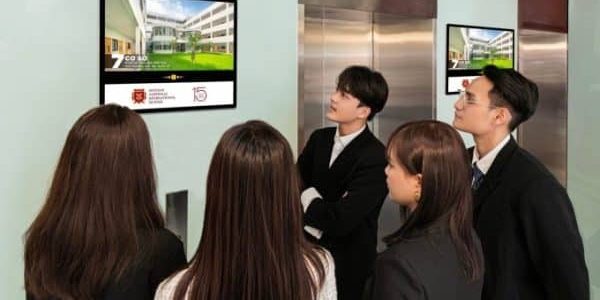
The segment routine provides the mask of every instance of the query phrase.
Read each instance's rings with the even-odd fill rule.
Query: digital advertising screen
[[[446,80],[446,94],[454,94],[458,93],[462,90],[475,78],[481,75],[482,68],[490,63],[500,68],[513,69],[515,60],[514,53],[514,30],[508,29],[463,25],[447,24],[447,57]]]
[[[100,48],[100,104],[115,103],[140,112],[217,108],[231,108],[236,106],[236,1],[162,0],[100,0],[101,21]]]

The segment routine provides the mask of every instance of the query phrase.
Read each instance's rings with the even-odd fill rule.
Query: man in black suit
[[[485,258],[485,272],[482,299],[572,299],[582,300],[589,299],[589,283],[582,242],[571,202],[565,190],[548,170],[533,156],[517,144],[509,133],[534,114],[538,100],[537,85],[514,70],[502,70],[490,65],[483,69],[483,75],[475,79],[455,103],[455,117],[453,123],[457,129],[472,134],[476,145],[472,152],[474,211],[474,226],[481,240]]]
[[[331,96],[327,118],[338,124],[337,128],[333,127],[316,130],[311,136],[298,159],[298,165],[305,189],[301,196],[305,214],[305,230],[322,246],[329,250],[335,261],[336,279],[339,300],[361,299],[365,282],[371,272],[376,255],[377,233],[377,223],[380,210],[387,193],[384,170],[387,164],[384,145],[371,133],[367,125],[367,120],[371,120],[384,106],[387,100],[388,88],[386,81],[381,74],[361,66],[350,66],[339,75],[336,90]]]

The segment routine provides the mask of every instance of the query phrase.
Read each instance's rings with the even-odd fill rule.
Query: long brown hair
[[[98,298],[109,284],[124,274],[135,259],[139,251],[137,241],[141,229],[156,230],[165,226],[156,199],[154,169],[148,129],[140,116],[127,108],[115,105],[106,105],[92,109],[79,118],[69,132],[63,149],[44,205],[25,235],[25,285],[27,292],[37,299],[87,299]]]
[[[462,263],[465,275],[470,280],[479,279],[482,275],[482,256],[478,250],[477,241],[473,236],[472,220],[471,171],[468,161],[468,155],[463,142],[456,130],[447,124],[437,121],[418,121],[407,123],[400,127],[391,135],[387,148],[388,155],[397,159],[411,175],[422,174],[422,186],[421,197],[417,206],[400,229],[384,239],[389,245],[409,237],[415,232],[428,229],[431,225],[447,221],[451,237]]]
[[[177,286],[174,299],[182,299],[189,292],[189,299],[224,299],[267,300],[271,299],[304,300],[315,298],[324,279],[324,266],[321,260],[323,253],[305,240],[302,227],[302,212],[298,177],[290,147],[286,140],[276,129],[261,121],[249,121],[228,129],[220,140],[213,155],[207,179],[206,206],[202,237],[190,267]]]

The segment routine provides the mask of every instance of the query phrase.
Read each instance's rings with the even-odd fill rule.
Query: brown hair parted
[[[468,161],[468,154],[461,138],[454,128],[444,123],[437,121],[418,121],[407,123],[396,129],[389,139],[387,150],[389,156],[394,156],[406,169],[412,175],[421,174],[422,178],[421,191],[421,197],[417,206],[400,229],[383,240],[389,245],[409,237],[415,232],[425,230],[430,226],[438,222],[447,220],[452,240],[463,265],[466,277],[471,280],[481,278],[483,271],[483,260],[477,249],[477,242],[473,236],[472,219],[471,172]]]
[[[146,125],[139,115],[127,108],[115,105],[106,105],[92,109],[78,119],[68,134],[44,205],[25,235],[25,289],[36,299],[94,299],[100,297],[103,290],[112,282],[119,279],[133,262],[139,250],[137,239],[141,229],[157,230],[165,226],[156,200],[154,168],[149,135]]]
[[[249,121],[226,130],[221,138],[212,157],[207,178],[206,204],[202,237],[192,263],[176,288],[175,299],[183,299],[187,292],[190,299],[297,300],[315,299],[323,281],[325,270],[320,258],[322,251],[306,241],[304,236],[298,177],[290,147],[286,140],[276,129],[261,121]]]

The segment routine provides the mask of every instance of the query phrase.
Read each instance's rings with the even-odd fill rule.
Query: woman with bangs
[[[465,147],[458,133],[449,125],[436,121],[419,121],[405,124],[397,129],[391,136],[387,146],[388,164],[385,171],[391,199],[405,208],[408,215],[404,224],[395,232],[384,239],[389,247],[377,257],[373,292],[374,299],[451,299],[470,300],[481,299],[481,294],[483,279],[483,259],[481,246],[472,226],[471,172]]]

